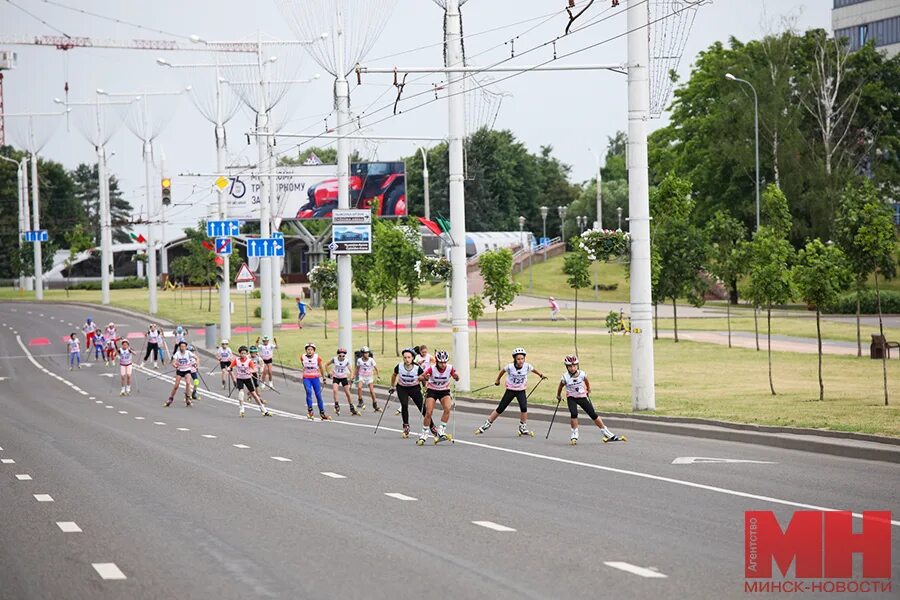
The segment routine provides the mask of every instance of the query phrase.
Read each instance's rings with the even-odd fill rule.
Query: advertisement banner
[[[333,240],[330,248],[334,254],[366,254],[371,253],[371,217],[372,213],[368,210],[353,209],[347,210],[334,209],[332,220],[332,232]]]
[[[277,205],[272,207],[272,217],[279,221],[330,218],[338,202],[338,189],[335,165],[280,166],[276,172],[275,180]],[[351,209],[377,209],[376,215],[386,217],[401,217],[407,214],[405,175],[405,164],[401,162],[351,163],[349,181]],[[228,183],[224,190],[227,195],[229,217],[244,220],[258,220],[261,186],[256,175],[234,173],[228,177]]]

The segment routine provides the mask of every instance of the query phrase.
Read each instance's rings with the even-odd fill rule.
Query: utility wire
[[[83,9],[64,4],[55,0],[41,0],[45,3],[68,10],[80,13],[84,15],[93,17],[112,22],[152,32],[188,40],[189,36],[149,27],[136,23],[131,22],[101,14],[96,13]]]
[[[26,9],[20,6],[11,0],[6,0],[9,4],[23,12],[34,19],[38,21],[49,28],[61,34],[67,38],[71,38],[71,36],[65,32],[49,23]]]

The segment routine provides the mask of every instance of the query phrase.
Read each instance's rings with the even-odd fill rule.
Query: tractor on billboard
[[[350,208],[371,209],[377,206],[376,215],[384,217],[406,216],[407,210],[405,179],[405,164],[401,162],[381,162],[377,163],[352,163],[349,179]],[[329,178],[307,188],[308,202],[299,208],[296,219],[331,218],[332,210],[338,207],[338,179]]]

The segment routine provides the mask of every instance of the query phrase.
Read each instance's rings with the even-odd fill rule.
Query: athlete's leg
[[[409,394],[405,389],[401,387],[396,387],[396,393],[401,406],[401,416],[403,425],[408,425],[409,421],[409,413],[408,409],[409,401]]]
[[[313,393],[312,384],[312,378],[304,378],[303,381],[306,397],[306,402],[308,410],[312,410],[312,397]]]
[[[520,423],[527,423],[528,418],[527,409],[527,393],[523,390],[519,390],[515,395],[519,405],[520,411]]]
[[[317,403],[318,409],[320,413],[324,413],[324,406],[321,387],[321,383],[320,379],[316,378],[311,380],[312,382],[313,389],[315,392]]]

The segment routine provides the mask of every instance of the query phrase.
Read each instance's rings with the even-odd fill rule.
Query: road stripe
[[[403,501],[417,501],[418,499],[414,497],[408,496],[401,493],[386,493],[383,495]]]
[[[82,532],[82,529],[74,522],[67,522],[61,521],[56,523],[63,533],[73,533]]]
[[[282,462],[292,462],[292,459],[287,458],[279,456],[272,456],[271,458],[277,461]]]
[[[637,566],[626,562],[614,561],[607,561],[603,563],[610,567],[643,577],[648,578],[666,578],[668,576],[654,569]]]
[[[165,426],[166,424],[165,422],[161,422],[157,421],[153,423],[156,425]]]
[[[0,447],[0,451],[3,451],[3,449],[4,448]]]
[[[15,477],[20,481],[30,481],[32,480],[32,476],[28,474],[16,474]]]
[[[489,521],[472,521],[473,524],[490,529],[495,531],[502,532],[516,532],[516,529],[512,528]]]
[[[233,447],[240,449],[248,449],[251,447],[243,444],[233,444],[232,443]]]
[[[204,434],[200,437],[203,437],[209,439],[216,439],[217,437],[217,436],[209,434]]]
[[[89,396],[88,400],[96,400],[96,397],[94,396]]]
[[[175,428],[179,431],[190,431],[190,429],[189,428],[179,427],[180,428]]]
[[[641,478],[721,494],[791,507],[830,512],[845,510],[820,506],[714,486],[642,472],[577,461],[569,459],[508,448],[466,440],[456,440],[457,444],[475,447],[573,466]],[[319,422],[317,421],[308,421],[307,416],[276,409],[269,409],[272,414],[305,422]],[[208,390],[205,396],[226,404],[237,406],[238,401]],[[374,429],[376,425],[349,421],[330,421],[338,425]],[[160,378],[172,383],[175,379],[166,375]],[[852,517],[862,519],[862,513],[852,512]],[[900,520],[890,520],[893,526],[900,527]],[[401,430],[382,426],[381,429],[396,432]],[[26,354],[28,350],[19,342]],[[149,374],[154,372],[142,368]]]
[[[112,409],[115,407],[111,405],[105,405],[105,408],[108,409]]]
[[[92,563],[92,567],[95,569],[102,579],[107,580],[125,580],[126,578],[123,572],[119,569],[115,563]]]
[[[48,494],[34,494],[33,496],[37,502],[52,502],[54,501],[52,497]]]
[[[13,459],[5,458],[1,459],[0,458],[0,463],[5,464],[14,464],[15,462]]]
[[[103,401],[101,400],[95,400],[95,403],[98,404],[103,404]]]
[[[347,477],[346,476],[338,474],[339,473],[329,472],[321,472],[321,475],[335,479],[344,479]]]
[[[121,410],[117,412],[120,414],[121,414],[125,415],[128,414],[128,411]]]
[[[136,416],[135,419],[136,420],[145,420],[145,417],[140,416]]]

